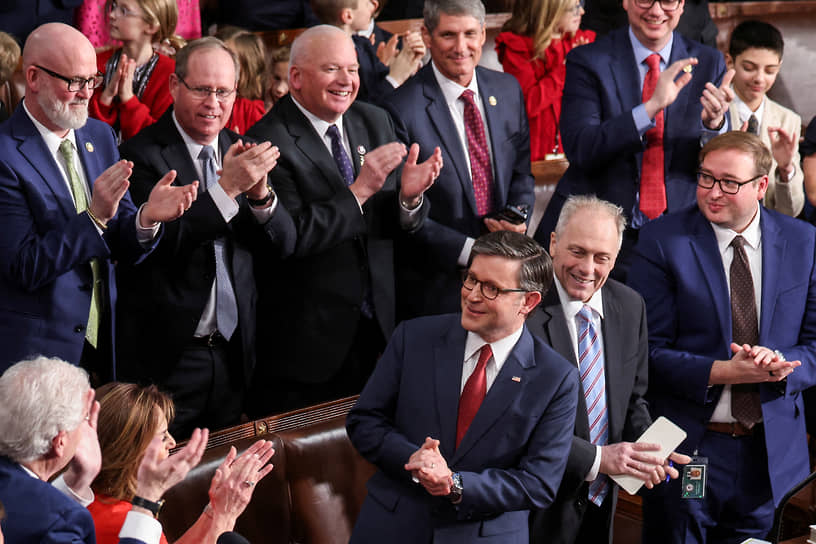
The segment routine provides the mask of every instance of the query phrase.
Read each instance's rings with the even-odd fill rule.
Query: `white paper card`
[[[639,443],[643,442],[659,444],[662,448],[656,452],[648,452],[662,458],[666,458],[685,440],[687,433],[682,429],[666,418],[661,416],[643,433],[637,441]],[[644,483],[643,481],[633,476],[625,475],[612,475],[611,478],[623,489],[631,495],[635,495]]]

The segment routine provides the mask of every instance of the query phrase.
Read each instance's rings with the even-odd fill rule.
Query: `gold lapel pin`
[[[512,379],[512,381],[519,383],[521,382],[521,377],[517,376],[513,376]]]
[[[92,152],[94,151],[94,147],[92,143],[88,142],[86,142],[85,145],[85,147],[88,152]]]
[[[686,73],[691,73],[693,69],[693,65],[689,64],[683,67],[683,71]]]
[[[496,106],[497,104],[497,99],[493,95],[489,96],[488,101],[491,106]]]

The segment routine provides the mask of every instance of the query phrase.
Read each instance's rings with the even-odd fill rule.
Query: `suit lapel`
[[[164,160],[168,170],[173,169],[178,173],[173,184],[180,185],[190,184],[195,179],[200,182],[200,191],[204,191],[204,180],[200,179],[189,150],[173,121],[171,107],[157,123],[161,125],[161,130],[156,132],[162,137],[160,154]],[[222,149],[222,163],[225,152]]]
[[[348,110],[343,117],[344,129],[349,142],[350,152],[350,158],[355,175],[358,175],[364,161],[365,154],[369,151],[370,143],[368,137],[368,133],[361,118],[350,114]]]
[[[771,319],[774,313],[778,289],[780,284],[779,277],[779,269],[776,265],[784,262],[787,242],[780,234],[778,226],[770,215],[761,210],[760,225],[762,240],[762,267],[761,314],[759,318],[759,336],[760,344],[767,345],[771,324]]]
[[[640,80],[639,67],[633,62],[634,52],[626,29],[621,29],[613,36],[616,44],[612,49],[612,56],[609,68],[609,74],[615,85],[621,105],[621,111],[630,111],[642,102],[642,89],[639,84]]]
[[[79,156],[88,183],[92,191],[95,180],[111,165],[102,163],[103,158],[96,153],[93,139],[87,127],[83,127],[74,131]]]
[[[690,247],[697,260],[699,267],[699,273],[709,290],[710,297],[714,304],[717,317],[721,327],[721,338],[731,338],[731,316],[729,291],[721,257],[715,236],[710,225],[699,211],[693,215],[692,235],[688,241]]]
[[[700,97],[694,97],[690,96],[690,88],[687,84],[679,93],[675,101],[666,108],[665,117],[665,141],[670,142],[682,139],[673,137],[673,127],[677,127],[677,130],[684,130],[684,123],[680,121],[685,118],[688,105],[690,100],[698,101]],[[689,57],[686,43],[680,34],[675,32],[673,38],[673,43],[668,68],[673,62]],[[673,148],[675,148],[671,145],[664,145],[664,162],[666,170],[670,169]],[[672,122],[673,119],[678,121],[675,123]]]
[[[454,326],[444,335],[439,337],[433,350],[434,358],[434,374],[436,393],[437,410],[439,415],[439,421],[441,450],[446,459],[450,459],[453,454],[455,447],[458,412],[465,344],[467,333],[463,328]]]
[[[604,288],[602,292],[603,298],[604,317],[602,323],[605,370],[607,411],[609,424],[609,436],[618,436],[618,430],[623,427],[623,422],[615,421],[614,415],[615,411],[609,407],[613,399],[620,398],[618,392],[627,389],[622,381],[623,377],[622,368],[617,368],[623,360],[623,347],[621,340],[625,336],[623,331],[624,325],[632,327],[632,322],[627,322],[618,299],[612,296],[609,290]]]

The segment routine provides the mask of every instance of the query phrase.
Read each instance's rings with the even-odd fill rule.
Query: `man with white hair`
[[[8,542],[75,543],[96,543],[92,517],[84,506],[93,500],[90,483],[99,471],[101,460],[96,430],[99,409],[85,371],[62,360],[41,357],[12,365],[0,378],[0,481],[0,499],[7,509],[3,529]],[[138,472],[137,498],[145,505],[158,502],[165,491],[179,481],[199,462],[207,441],[208,431],[196,430],[187,446],[175,455],[160,461],[162,446],[160,436],[156,436],[148,447]],[[149,509],[134,505],[120,532],[121,544],[158,543],[162,528]],[[52,485],[47,481],[67,466],[67,472]]]

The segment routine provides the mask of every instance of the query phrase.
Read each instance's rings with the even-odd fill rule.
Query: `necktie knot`
[[[214,156],[215,156],[213,147],[209,145],[206,145],[202,147],[197,159],[204,161],[210,160],[214,160]]]
[[[660,61],[661,59],[660,55],[656,53],[652,53],[652,54],[648,56],[645,60],[649,70],[659,70]]]
[[[759,123],[757,117],[753,114],[748,118],[747,131],[750,133],[757,135],[759,134]]]
[[[59,150],[65,159],[70,162],[73,160],[74,151],[73,146],[70,140],[66,139],[60,143]]]
[[[460,94],[460,99],[471,105],[475,105],[475,94],[471,89],[467,89]]]
[[[591,325],[592,322],[593,311],[588,305],[584,305],[578,313],[577,316]]]
[[[490,344],[485,344],[480,350],[480,354],[477,362],[476,369],[473,371],[475,372],[485,368],[488,361],[492,355],[492,349]]]
[[[742,235],[736,235],[732,240],[730,244],[735,250],[742,249],[744,248],[745,240]]]
[[[338,127],[334,124],[333,124],[328,127],[327,132],[327,133],[333,141],[339,141],[340,136]]]

